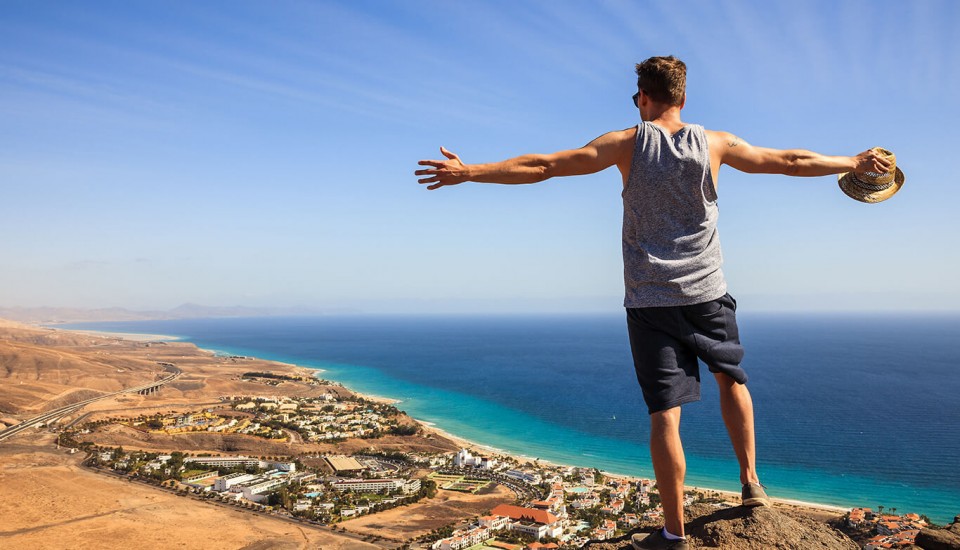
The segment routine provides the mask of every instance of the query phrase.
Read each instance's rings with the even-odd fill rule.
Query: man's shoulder
[[[638,127],[635,126],[621,130],[617,130],[609,132],[600,138],[609,143],[614,144],[624,149],[628,149],[632,151],[633,145],[637,138]]]
[[[625,129],[607,132],[596,139],[586,146],[587,147],[599,149],[624,151],[632,151],[634,142],[636,141],[637,131],[637,126]]]
[[[636,125],[625,129],[612,131],[607,133],[606,135],[619,140],[626,140],[635,139],[638,129]]]
[[[734,135],[732,133],[725,131],[719,130],[715,130],[704,128],[705,134],[711,139],[724,139]]]
[[[720,154],[730,146],[737,143],[739,139],[736,135],[730,132],[718,130],[709,130],[705,128],[704,132],[707,138],[708,144],[712,154]]]

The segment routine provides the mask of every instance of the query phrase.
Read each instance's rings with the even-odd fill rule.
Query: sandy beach
[[[490,456],[504,456],[512,458],[521,464],[528,463],[565,468],[570,467],[590,468],[590,464],[561,464],[542,459],[537,459],[521,454],[512,454],[500,449],[469,440],[448,432],[437,427],[433,423],[421,421],[414,418],[422,425],[425,430],[435,433],[458,444],[469,450],[474,454]],[[813,512],[819,512],[818,516],[824,514],[830,517],[846,513],[849,508],[826,504],[777,497],[772,494],[771,499],[775,504],[794,508],[807,509]],[[740,500],[740,494],[736,492],[699,486],[687,486],[686,490],[693,490],[704,493],[718,493],[729,502],[739,504]],[[605,475],[612,478],[635,480],[641,479],[635,476],[600,470]]]
[[[57,331],[65,331],[83,335],[104,338],[113,338],[138,342],[170,342],[182,339],[176,336],[141,333],[127,333],[104,331],[73,329],[65,329],[54,327],[47,327],[52,330]]]

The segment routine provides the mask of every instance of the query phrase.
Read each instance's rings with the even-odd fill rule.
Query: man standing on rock
[[[414,172],[430,190],[467,182],[510,184],[537,183],[554,177],[592,174],[616,165],[622,175],[624,212],[622,238],[627,322],[635,370],[651,420],[650,452],[665,518],[665,527],[648,536],[633,535],[634,548],[686,550],[683,519],[685,460],[679,433],[681,405],[700,400],[699,361],[705,362],[719,384],[722,415],[739,463],[743,506],[760,506],[770,504],[756,472],[753,408],[746,375],[740,364],[743,356],[735,316],[736,302],[726,291],[718,232],[717,177],[722,164],[744,172],[781,174],[793,176],[820,176],[845,172],[886,174],[893,166],[887,158],[872,149],[855,156],[826,156],[803,150],[780,150],[756,147],[727,132],[705,130],[701,125],[682,123],[680,115],[685,104],[686,65],[672,56],[651,58],[636,66],[638,92],[633,97],[643,122],[638,126],[605,134],[581,148],[543,155],[531,154],[489,164],[464,164],[457,155],[441,147],[445,160],[423,160],[418,163],[429,168]]]

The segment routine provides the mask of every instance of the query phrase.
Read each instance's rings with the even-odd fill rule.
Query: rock
[[[845,535],[825,524],[797,514],[771,507],[760,507],[748,508],[738,507],[719,509],[705,505],[693,505],[686,509],[686,534],[693,548],[714,548],[722,550],[859,550],[859,546]],[[593,550],[631,550],[630,535],[613,540],[591,542],[583,547]]]
[[[960,515],[954,517],[953,524],[947,526],[947,530],[960,535]]]
[[[960,532],[953,529],[960,524],[955,521],[952,525],[945,529],[923,529],[917,536],[914,543],[925,550],[960,550]]]

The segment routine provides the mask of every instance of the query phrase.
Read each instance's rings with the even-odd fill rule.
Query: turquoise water
[[[450,433],[514,454],[642,477],[652,477],[647,446],[647,419],[632,372],[621,318],[486,319],[412,318],[233,319],[84,325],[95,329],[180,335],[202,347],[321,368],[321,375],[364,393],[400,399],[399,408]],[[759,471],[772,496],[843,506],[896,507],[899,513],[918,512],[944,524],[960,511],[960,382],[956,373],[960,360],[950,343],[960,341],[960,323],[954,318],[877,319],[755,318],[741,320],[757,414]],[[703,402],[684,408],[682,428],[687,458],[689,485],[739,491],[738,469],[719,417],[715,386],[705,378]]]

